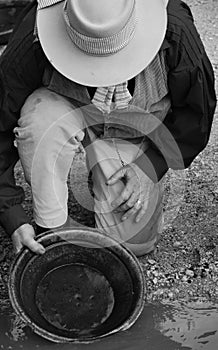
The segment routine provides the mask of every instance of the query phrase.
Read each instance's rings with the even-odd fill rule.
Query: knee
[[[26,100],[21,110],[20,117],[18,124],[21,127],[28,127],[32,126],[38,129],[44,128],[44,130],[60,118],[61,115],[72,112],[72,107],[67,99],[47,89],[42,87],[34,91]]]
[[[25,138],[29,138],[37,142],[44,137],[53,137],[57,136],[61,133],[69,134],[69,139],[74,133],[74,129],[79,130],[83,127],[81,118],[78,113],[68,99],[43,87],[34,91],[26,100],[21,110],[20,117],[18,121],[18,126],[15,130],[16,137],[22,138],[22,135],[25,135]],[[78,125],[73,125],[77,122]]]

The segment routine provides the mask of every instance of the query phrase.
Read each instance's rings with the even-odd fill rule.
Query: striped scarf
[[[115,86],[103,87],[98,87],[92,100],[92,103],[100,110],[104,113],[110,114],[109,113],[111,112],[112,108],[115,109],[120,109],[125,108],[127,107],[129,102],[132,98],[132,97],[128,90],[127,86],[127,82],[125,82]],[[114,97],[114,104],[112,101]]]

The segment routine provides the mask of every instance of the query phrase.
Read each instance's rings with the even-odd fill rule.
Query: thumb
[[[31,226],[31,230],[28,231],[30,232],[26,232],[23,234],[22,241],[23,245],[30,249],[33,253],[39,254],[43,254],[45,253],[45,249],[42,244],[38,243],[35,239],[35,233]]]
[[[16,254],[20,251],[23,246],[25,246],[31,250],[33,252],[37,254],[44,254],[45,250],[45,249],[41,244],[36,241],[35,240],[35,234],[34,230],[32,226],[28,224],[22,224],[12,235],[12,240],[15,250]]]
[[[122,168],[120,169],[113,174],[106,182],[107,185],[112,185],[114,184],[119,180],[124,177],[126,170],[125,172],[125,168]]]
[[[15,254],[18,254],[22,248],[23,247],[22,243],[18,240],[14,241],[16,240],[13,241],[14,250]]]
[[[33,252],[37,254],[44,254],[45,252],[45,248],[33,238],[30,238],[26,243],[25,245]]]

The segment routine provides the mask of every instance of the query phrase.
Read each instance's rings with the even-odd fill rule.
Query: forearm
[[[2,226],[5,230],[8,235],[11,236],[16,229],[17,229],[24,224],[29,223],[30,221],[25,212],[23,208],[20,204],[15,204],[17,205],[12,206],[0,214],[0,222]]]
[[[16,149],[13,144],[14,140],[13,129],[15,127],[20,116],[20,111],[27,97],[36,89],[42,85],[42,77],[47,60],[39,44],[34,42],[34,30],[37,2],[33,1],[33,6],[28,7],[31,10],[26,10],[26,15],[21,18],[8,44],[6,49],[0,58],[0,223],[10,236],[20,225],[30,222],[21,205],[24,198],[24,192],[22,188],[16,185],[14,177],[14,167],[19,157]]]
[[[151,142],[150,146],[143,155],[134,161],[154,182],[158,182],[163,176],[169,168],[176,170],[180,170],[189,167],[192,162],[195,158],[206,146],[209,138],[211,127],[212,119],[216,103],[214,99],[213,106],[211,103],[211,108],[208,112],[207,116],[200,115],[188,106],[181,108],[176,108],[171,112],[169,114],[161,125],[149,135]],[[199,123],[201,119],[203,123]],[[207,119],[207,124],[204,120]]]
[[[22,208],[21,204],[24,198],[24,192],[22,188],[16,185],[14,175],[14,167],[18,159],[18,154],[16,149],[13,144],[13,132],[0,132],[0,223],[7,233],[10,235],[20,226],[25,223],[29,222],[29,220],[25,213],[24,209]]]

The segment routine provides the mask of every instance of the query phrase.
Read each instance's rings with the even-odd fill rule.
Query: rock
[[[159,275],[159,272],[157,271],[153,271],[153,275],[156,277],[160,276]]]
[[[205,278],[207,275],[207,274],[206,270],[202,269],[201,272],[201,278]]]
[[[194,271],[187,269],[186,271],[186,275],[190,277],[194,277]]]
[[[187,276],[183,276],[182,280],[183,282],[187,282],[188,281],[188,277]]]
[[[176,248],[180,248],[182,246],[182,242],[180,241],[176,241],[173,243],[173,247]]]
[[[156,261],[152,259],[148,259],[148,263],[152,265],[156,264]]]

